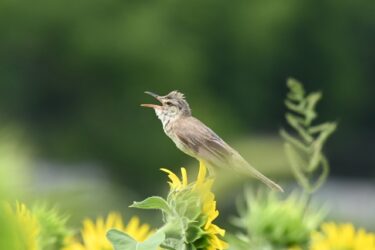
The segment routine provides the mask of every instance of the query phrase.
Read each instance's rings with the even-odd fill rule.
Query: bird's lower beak
[[[142,107],[147,107],[157,109],[161,108],[161,106],[160,105],[150,104],[141,104]]]
[[[161,106],[160,105],[152,104],[141,104],[142,107],[147,107],[157,109],[161,108]],[[160,96],[156,94],[148,91],[145,92],[145,93],[152,96],[158,100],[159,101],[160,101],[159,97]]]

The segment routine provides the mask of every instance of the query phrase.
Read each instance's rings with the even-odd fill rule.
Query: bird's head
[[[150,95],[157,99],[162,105],[150,104],[140,104],[144,107],[149,107],[154,109],[158,117],[163,123],[163,124],[167,121],[174,120],[184,116],[191,116],[191,110],[187,101],[182,93],[177,91],[172,91],[168,94],[164,96],[160,96],[151,92],[146,91],[145,93]]]

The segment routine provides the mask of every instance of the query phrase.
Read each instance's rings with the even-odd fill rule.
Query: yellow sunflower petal
[[[196,186],[201,186],[201,184],[203,184],[206,178],[206,175],[207,169],[205,165],[204,161],[200,160],[202,161],[199,161],[200,165],[199,166],[199,170],[196,183]]]
[[[126,233],[128,233],[130,235],[134,235],[136,233],[139,226],[140,222],[138,217],[134,216],[134,218],[133,216],[127,225],[126,228]]]
[[[181,168],[182,180],[182,187],[186,187],[188,183],[187,174],[186,170],[185,168]]]
[[[313,232],[311,236],[312,241],[310,250],[326,250],[339,249],[362,250],[375,250],[375,235],[370,233],[366,233],[366,231],[360,228],[357,232],[352,224],[344,224],[338,225],[334,223],[324,223],[321,227],[321,232]]]
[[[26,206],[26,205],[17,201],[14,208],[11,204],[7,203],[4,204],[4,209],[8,214],[9,218],[12,222],[12,224],[16,227],[12,228],[16,231],[13,232],[16,240],[15,245],[16,248],[19,249],[36,250],[40,248],[39,245],[38,238],[41,230],[39,222],[37,219]]]
[[[124,225],[120,214],[112,212],[108,215],[106,219],[100,217],[95,221],[88,219],[83,220],[83,227],[81,231],[82,243],[76,238],[71,238],[66,240],[66,247],[62,250],[106,250],[112,249],[110,242],[106,239],[106,234],[111,228],[115,228],[124,232],[127,233],[138,241],[142,241],[146,239],[151,233],[149,225],[145,224],[141,225],[139,218],[135,217],[131,218],[127,225],[123,226]]]
[[[226,235],[225,234],[225,230],[221,228],[216,225],[212,224],[210,227],[210,229],[209,229],[211,233],[218,234],[222,236]]]
[[[171,171],[167,169],[163,168],[160,169],[160,170],[167,173],[169,178],[172,181],[170,182],[169,182],[171,186],[171,188],[177,189],[181,188],[181,184],[182,186],[180,179]]]

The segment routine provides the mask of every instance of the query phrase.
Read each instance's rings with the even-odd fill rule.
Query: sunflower
[[[312,238],[310,250],[375,250],[375,234],[368,233],[363,229],[356,230],[352,224],[344,224],[338,225],[334,223],[324,223],[321,227],[321,231],[314,232],[312,235]]]
[[[81,237],[82,241],[80,241],[76,238],[70,238],[66,240],[66,247],[62,250],[112,250],[113,248],[109,241],[107,240],[106,235],[107,231],[113,228],[124,232],[128,234],[138,241],[144,241],[151,233],[149,225],[145,224],[141,224],[138,217],[132,217],[126,226],[124,224],[122,218],[120,214],[115,212],[110,212],[106,219],[99,217],[94,221],[90,219],[85,219],[83,222],[83,227],[81,233]]]
[[[12,225],[11,231],[12,231],[11,243],[15,249],[30,250],[39,250],[39,245],[40,227],[39,223],[37,219],[30,211],[25,204],[17,202],[15,207],[13,207],[9,204],[5,204],[5,211],[8,216],[9,220]]]
[[[189,184],[186,169],[181,167],[181,179],[171,171],[163,168],[162,171],[167,173],[169,178],[170,191],[167,200],[171,207],[174,207],[175,214],[166,216],[167,223],[172,220],[182,222],[180,234],[184,236],[183,240],[188,249],[217,250],[227,249],[228,245],[222,238],[226,232],[212,222],[218,217],[219,212],[216,208],[215,196],[211,191],[214,180],[206,177],[207,170],[203,162],[200,162],[199,171],[197,178],[195,182],[190,183]]]

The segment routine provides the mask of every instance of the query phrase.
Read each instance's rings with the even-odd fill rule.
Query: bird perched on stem
[[[255,177],[260,180],[272,189],[283,192],[283,189],[277,184],[265,176],[248,163],[238,152],[231,147],[214,132],[199,120],[192,116],[190,107],[183,94],[177,91],[173,91],[164,96],[160,96],[151,92],[145,92],[158,100],[162,105],[150,104],[143,104],[140,106],[153,108],[157,116],[161,121],[163,126],[164,131],[172,140],[181,151],[205,163],[208,167],[211,176],[215,173],[212,167],[216,167],[233,169],[237,172]]]

